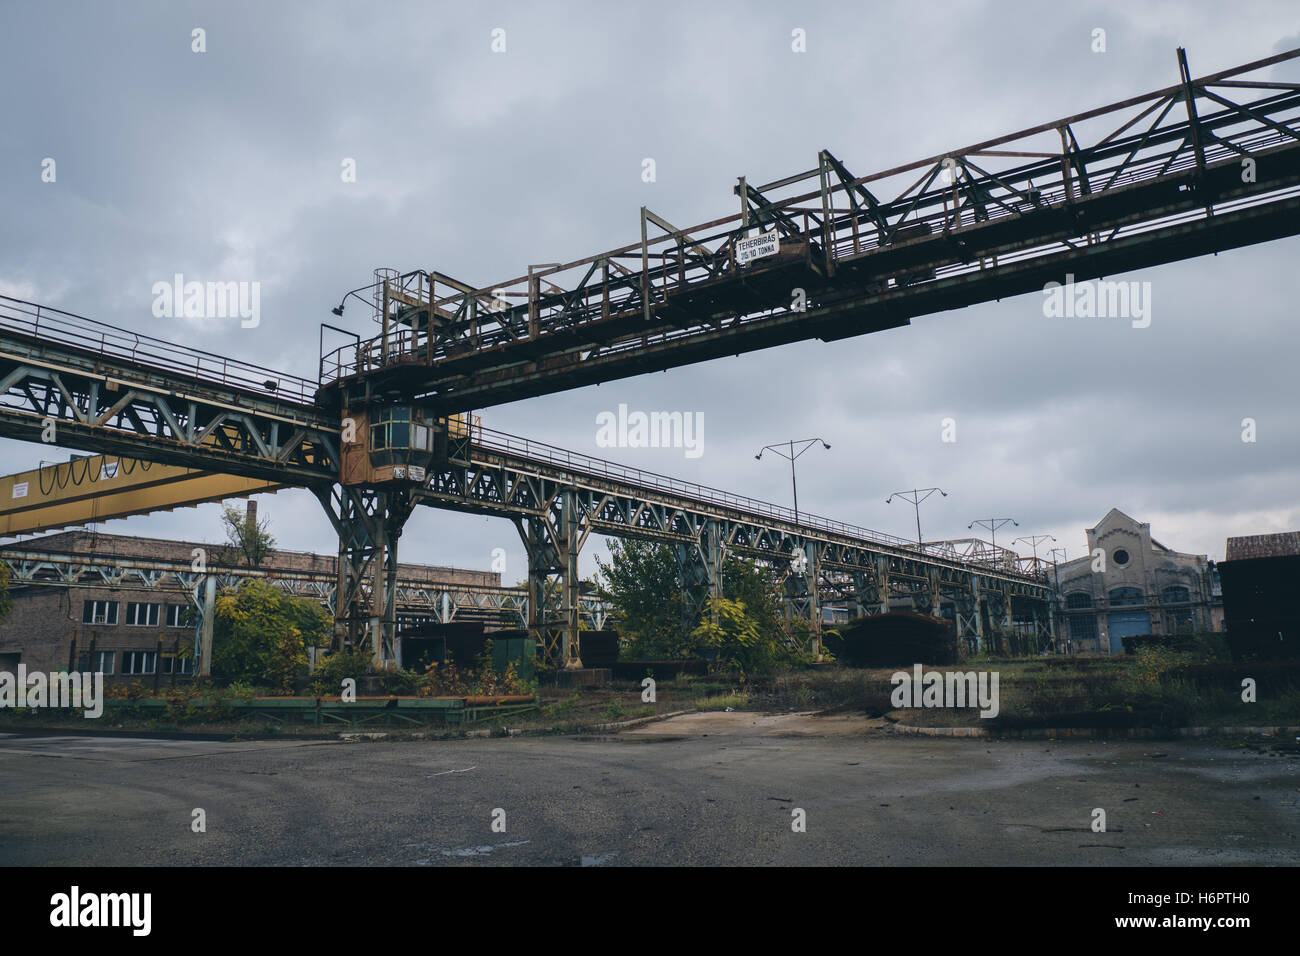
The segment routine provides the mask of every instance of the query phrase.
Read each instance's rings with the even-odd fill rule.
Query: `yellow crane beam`
[[[113,455],[93,455],[0,477],[0,538],[28,534],[189,506],[231,498],[240,498],[297,486],[149,462]],[[449,416],[448,431],[452,438],[477,437],[481,428],[480,416],[465,414]]]
[[[183,507],[266,492],[276,492],[287,485],[110,455],[96,455],[0,477],[0,538]]]

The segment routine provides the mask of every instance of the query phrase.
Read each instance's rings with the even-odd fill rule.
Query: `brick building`
[[[195,605],[183,573],[191,568],[195,549],[203,549],[206,563],[214,569],[228,563],[222,546],[74,530],[0,546],[0,558],[10,563],[13,612],[0,623],[0,670],[13,672],[19,662],[30,670],[55,671],[65,668],[104,672],[106,683],[139,681],[167,683],[194,673]],[[292,579],[298,593],[326,599],[336,577],[336,556],[280,550],[273,553],[260,570],[270,579]],[[413,585],[500,588],[499,573],[401,563],[398,578]]]
[[[1223,604],[1216,566],[1205,556],[1177,552],[1152,538],[1149,524],[1139,522],[1117,509],[1111,509],[1095,527],[1086,530],[1088,552],[1084,557],[1058,565],[1055,572],[1061,603],[1058,610],[1058,641],[1069,641],[1075,651],[1123,652],[1124,636],[1187,634],[1223,630]]]

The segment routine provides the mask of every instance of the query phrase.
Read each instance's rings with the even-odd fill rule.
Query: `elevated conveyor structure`
[[[391,276],[374,289],[382,304],[383,333],[329,351],[320,358],[323,404],[381,391],[443,413],[483,407],[812,338],[831,341],[909,324],[911,318],[1044,289],[1046,283],[1089,280],[1297,234],[1300,226],[1300,85],[1261,77],[1268,68],[1300,56],[1296,49],[1194,80],[1179,49],[1179,84],[865,176],[855,176],[828,150],[820,151],[815,168],[759,186],[738,180],[739,212],[682,230],[643,207],[639,241],[568,263],[530,266],[524,275],[476,288],[432,270]]]
[[[134,333],[29,302],[0,296],[0,435],[314,492],[340,536],[336,616],[339,643],[369,642],[378,661],[393,660],[398,542],[405,520],[417,504],[506,517],[514,521],[529,556],[529,623],[553,663],[577,665],[578,553],[591,531],[672,542],[689,599],[685,624],[720,586],[720,569],[728,551],[756,557],[785,569],[787,599],[817,626],[820,595],[829,591],[867,610],[888,608],[891,595],[932,611],[950,607],[960,632],[978,637],[1006,622],[1021,601],[1020,616],[1048,621],[1046,576],[993,549],[916,546],[899,539],[482,429],[469,410],[809,338],[830,341],[903,325],[918,316],[1041,289],[1072,276],[1079,281],[1293,235],[1300,229],[1300,85],[1263,78],[1261,71],[1300,56],[1299,49],[1194,80],[1179,49],[1180,82],[1167,88],[860,178],[824,149],[813,169],[760,186],[738,181],[739,213],[682,230],[643,207],[640,242],[573,262],[532,267],[516,279],[477,288],[434,271],[384,272],[372,286],[381,335],[324,350],[315,381]]]

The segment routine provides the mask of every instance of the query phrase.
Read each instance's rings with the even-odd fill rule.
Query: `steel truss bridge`
[[[208,480],[188,477],[188,469],[246,477],[240,495],[298,484],[317,494],[340,536],[340,576],[334,584],[336,615],[360,618],[384,660],[395,660],[394,631],[399,611],[416,604],[394,571],[401,525],[417,504],[512,519],[529,556],[529,586],[519,603],[550,659],[571,664],[578,661],[578,632],[587,601],[579,592],[578,555],[591,532],[672,543],[685,587],[684,621],[692,621],[721,586],[721,567],[727,553],[755,558],[780,568],[791,612],[817,625],[822,599],[846,602],[862,613],[880,613],[902,598],[937,614],[948,604],[961,634],[979,640],[990,627],[1009,624],[1015,602],[1034,606],[1026,612],[1045,631],[1051,627],[1047,606],[1051,594],[1043,567],[998,560],[961,560],[942,543],[921,547],[901,539],[780,506],[625,466],[476,426],[469,459],[432,472],[423,488],[397,492],[343,486],[335,481],[340,425],[313,407],[285,399],[302,380],[224,359],[224,374],[277,382],[273,395],[218,385],[203,377],[205,354],[188,357],[199,372],[168,391],[150,384],[151,368],[133,366],[139,355],[180,355],[186,348],[130,334],[57,310],[0,297],[0,385],[23,396],[29,406],[0,405],[0,423],[7,434],[34,437],[52,422],[59,445],[102,450],[157,462],[147,473],[151,487],[165,486],[171,466],[182,483]],[[103,396],[110,380],[117,400],[96,421],[87,410],[107,404]],[[48,571],[52,558],[38,551],[22,556]],[[173,570],[192,590],[187,566]],[[170,421],[185,421],[190,427],[171,430]],[[94,350],[71,343],[96,341]]]
[[[336,614],[342,633],[368,633],[377,658],[392,659],[397,603],[397,546],[404,522],[417,504],[508,517],[516,526],[529,558],[529,625],[554,662],[577,664],[578,554],[591,531],[673,544],[692,616],[719,587],[726,554],[755,557],[781,569],[789,605],[817,625],[819,603],[829,595],[869,612],[887,609],[892,595],[929,611],[949,606],[961,634],[979,637],[1019,612],[1050,629],[1049,588],[1042,566],[1023,569],[993,550],[917,545],[874,532],[609,463],[483,429],[475,430],[467,456],[429,474],[423,486],[399,489],[340,484],[340,411],[357,402],[413,400],[447,414],[809,338],[833,340],[907,324],[912,317],[1036,290],[1071,274],[1079,281],[1295,234],[1300,228],[1300,85],[1242,77],[1300,55],[1300,49],[1193,80],[1179,50],[1180,82],[1166,89],[872,175],[855,177],[826,150],[813,170],[758,187],[739,180],[740,213],[684,230],[643,208],[641,242],[572,263],[530,268],[526,277],[476,288],[431,271],[386,275],[374,286],[383,334],[323,354],[315,381],[129,332],[32,303],[0,297],[0,435],[313,490],[340,537]]]
[[[337,577],[320,572],[279,569],[213,568],[196,572],[190,562],[148,559],[133,555],[107,553],[77,554],[13,546],[0,549],[0,557],[11,570],[11,586],[107,588],[116,591],[173,591],[191,600],[196,613],[198,674],[207,675],[210,670],[215,598],[220,589],[233,588],[246,578],[263,580],[287,594],[316,600],[334,610]],[[507,626],[524,627],[528,624],[527,589],[407,579],[398,576],[395,595],[398,620],[432,620],[444,623],[460,620],[476,620]],[[610,606],[597,596],[580,595],[581,624],[596,631],[603,628],[610,616]]]
[[[375,285],[384,333],[339,347],[321,358],[322,402],[373,390],[412,399],[449,414],[812,338],[830,341],[909,324],[911,318],[1043,289],[1048,282],[1084,281],[1296,234],[1300,217],[1300,85],[1245,77],[1300,55],[1298,49],[1193,80],[1179,49],[1180,82],[1167,88],[866,176],[855,176],[826,149],[810,170],[758,186],[738,179],[739,212],[683,229],[642,207],[639,241],[573,262],[530,266],[525,275],[476,287],[431,270],[389,275]],[[752,248],[760,232],[769,237],[763,250]]]

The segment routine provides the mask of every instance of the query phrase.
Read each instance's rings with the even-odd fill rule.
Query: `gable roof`
[[[1117,508],[1111,508],[1096,524],[1091,530],[1095,531],[1110,520],[1114,516],[1124,520],[1128,523],[1137,526],[1143,524],[1126,513]]]

